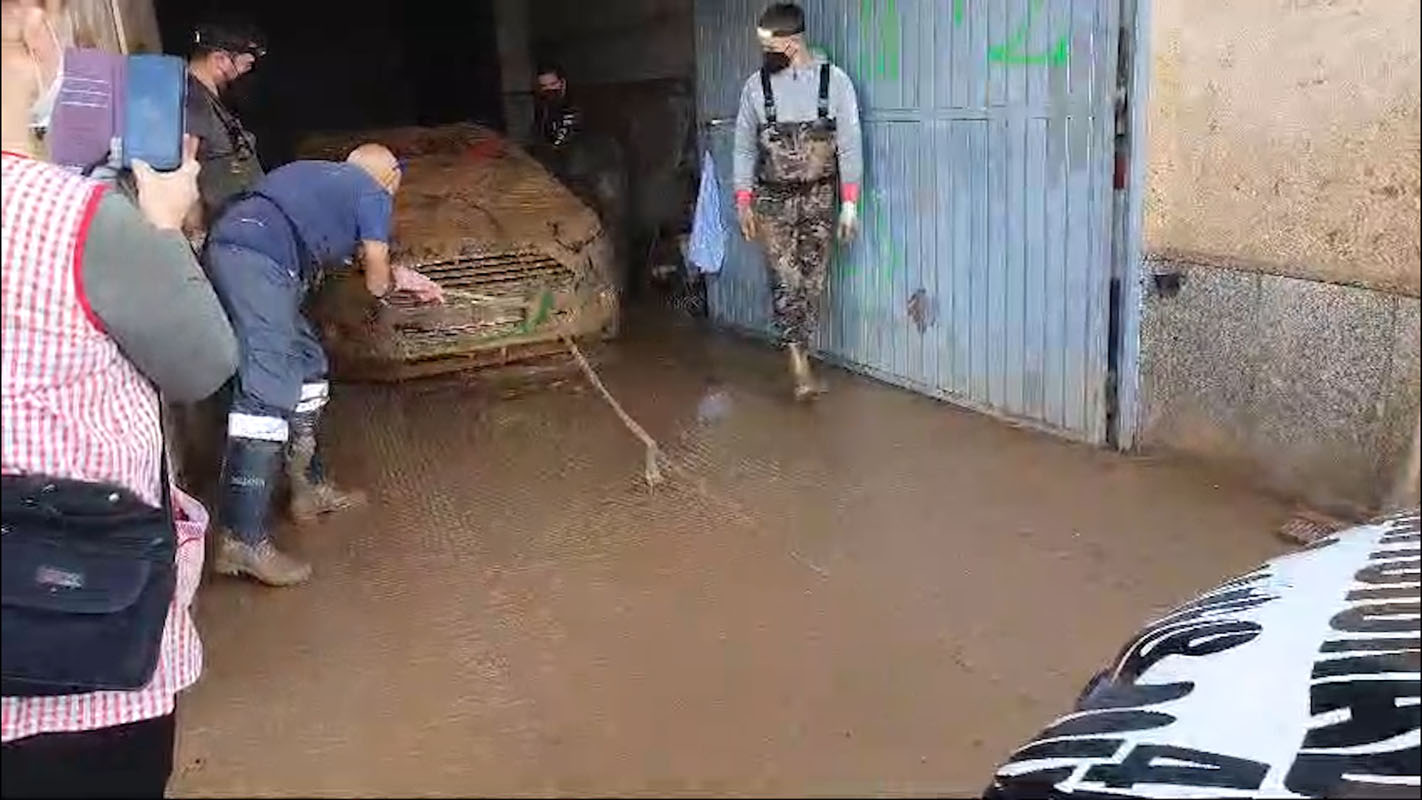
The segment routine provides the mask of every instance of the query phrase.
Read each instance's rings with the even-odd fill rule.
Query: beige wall
[[[63,4],[68,17],[73,26],[75,43],[81,47],[93,47],[118,52],[120,34],[125,39],[127,53],[162,52],[155,11],[151,0],[68,0]]]
[[[118,51],[117,29],[114,22],[113,7],[110,0],[69,0],[64,6],[68,20],[72,27],[75,45],[82,48],[95,48],[113,51]]]
[[[1419,291],[1419,2],[1415,0],[1152,0],[1152,82],[1149,103],[1148,181],[1145,245],[1151,255],[1367,287],[1416,296]]]
[[[161,53],[162,47],[158,24],[152,0],[113,0],[118,12],[123,34],[126,38],[129,52],[134,53]]]

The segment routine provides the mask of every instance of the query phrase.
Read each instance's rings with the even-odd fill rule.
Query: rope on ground
[[[644,478],[650,488],[662,483],[663,479],[659,464],[660,449],[657,443],[634,418],[630,416],[603,383],[574,340],[560,323],[558,328],[560,337],[590,382],[599,392],[625,425],[644,445],[646,449],[645,455]]]
[[[704,480],[672,459],[665,456],[657,442],[622,406],[606,387],[555,311],[553,321],[559,336],[587,378],[632,434],[640,440],[645,448],[644,479],[649,487],[654,487],[664,482],[661,464],[665,464],[668,470],[680,477],[702,497],[720,505],[761,536],[766,533],[754,517],[738,502],[710,489]],[[830,572],[806,559],[792,548],[785,552],[789,558],[824,578],[830,577]],[[509,304],[498,298],[453,290],[460,295],[478,304]]]
[[[663,455],[658,444],[623,408],[601,381],[596,372],[561,323],[557,322],[560,337],[592,385],[598,390],[628,428],[646,446],[646,457],[644,477],[649,487],[656,486],[664,481],[659,464],[665,463],[669,471],[680,477],[700,496],[729,510],[754,532],[763,536],[766,532],[761,525],[740,503],[709,488],[704,480],[674,460]],[[829,578],[831,574],[827,570],[813,563],[793,548],[788,548],[785,553],[789,558],[823,578]]]
[[[645,446],[644,479],[649,487],[655,487],[664,481],[659,462],[661,458],[659,445],[645,430],[622,406],[606,387],[565,326],[563,321],[554,311],[553,323],[561,340],[582,370],[589,381],[618,416],[623,423]],[[446,295],[457,297],[478,306],[499,306],[508,307],[527,306],[524,302],[510,298],[501,298],[458,289],[445,289]]]

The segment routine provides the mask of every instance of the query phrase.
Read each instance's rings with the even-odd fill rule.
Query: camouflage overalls
[[[778,122],[769,76],[763,69],[760,74],[765,106],[765,122],[759,129],[760,156],[757,171],[756,217],[764,242],[770,276],[774,323],[784,343],[808,346],[814,337],[826,276],[836,209],[837,157],[834,120],[829,117],[829,64],[820,67],[817,119],[807,122]]]

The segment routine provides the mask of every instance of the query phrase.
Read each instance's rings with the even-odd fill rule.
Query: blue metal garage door
[[[859,90],[867,163],[860,240],[834,257],[819,344],[824,355],[861,372],[963,405],[1040,424],[1092,443],[1105,440],[1114,108],[1120,3],[1115,0],[806,0],[810,38],[850,74]],[[741,84],[760,61],[753,29],[764,0],[697,0],[698,112],[728,198],[734,113]],[[710,284],[711,312],[720,323],[757,332],[768,331],[768,291],[761,255],[736,237],[725,266]]]

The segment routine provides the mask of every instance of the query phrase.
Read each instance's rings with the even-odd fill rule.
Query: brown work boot
[[[269,537],[254,545],[245,543],[231,533],[224,531],[219,535],[218,548],[213,569],[219,574],[229,576],[247,576],[267,585],[277,587],[291,586],[305,582],[310,577],[312,570],[310,564],[279,551]]]
[[[291,496],[289,506],[290,515],[296,521],[302,523],[313,522],[323,514],[366,506],[369,499],[364,491],[344,489],[330,482],[313,483],[306,479],[293,476],[291,482]]]
[[[827,391],[825,384],[816,378],[813,373],[808,355],[802,345],[792,344],[789,347],[790,368],[794,384],[794,396],[797,401],[805,401],[813,399]]]
[[[312,480],[312,464],[317,459],[314,423],[311,428],[294,438],[289,447],[286,468],[290,491],[289,514],[298,523],[311,523],[324,514],[364,506],[368,501],[366,494],[358,490],[346,490],[324,478],[324,469],[314,471],[320,480]]]

